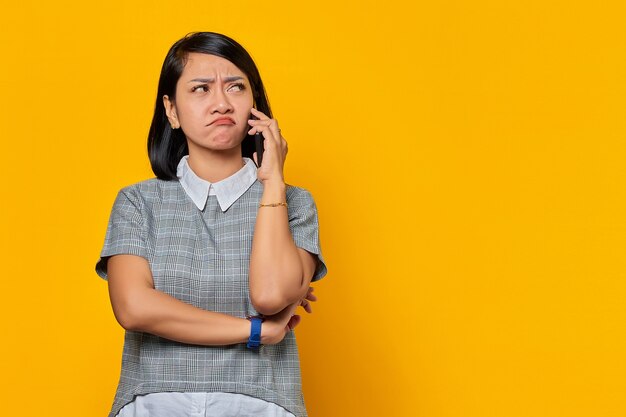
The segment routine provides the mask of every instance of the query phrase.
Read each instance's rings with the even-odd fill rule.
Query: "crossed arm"
[[[179,342],[206,345],[225,345],[247,342],[250,331],[250,323],[246,319],[200,309],[155,289],[152,276],[147,259],[132,255],[116,255],[109,258],[107,266],[110,298],[116,319],[127,330],[146,332]],[[293,329],[301,320],[295,313],[298,306],[302,304],[307,312],[311,311],[308,301],[315,301],[310,284],[316,265],[316,259],[314,255],[296,246],[291,235],[286,207],[260,208],[257,218],[253,240],[249,277],[250,297],[255,308],[260,313],[266,315],[266,320],[263,324],[261,342],[266,345],[280,342],[288,331]],[[266,187],[262,198],[268,201],[284,201],[285,191],[284,187]]]
[[[251,301],[258,312],[265,315],[276,314],[291,304],[305,298],[316,267],[316,258],[306,250],[296,247],[289,226],[287,207],[282,206],[275,207],[261,207],[258,212],[253,239],[250,263],[249,282]],[[286,200],[285,184],[281,182],[271,183],[266,181],[264,185],[264,191],[261,202],[278,202]]]

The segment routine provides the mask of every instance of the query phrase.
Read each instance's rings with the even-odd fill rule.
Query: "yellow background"
[[[331,273],[315,287],[320,300],[298,329],[306,400],[310,416],[418,416],[423,417],[626,416],[626,204],[625,185],[626,9],[622,1],[402,1],[232,2],[184,1],[37,2],[22,0],[4,5],[0,20],[0,133],[2,152],[0,351],[2,416],[104,416],[109,410],[119,374],[123,332],[112,316],[105,283],[93,273],[115,194],[123,186],[151,177],[145,146],[161,63],[170,45],[190,30],[222,31],[243,43],[258,63],[283,133],[290,143],[286,180],[310,189],[320,210],[322,245]]]

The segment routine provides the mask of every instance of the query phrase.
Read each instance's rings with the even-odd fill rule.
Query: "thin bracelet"
[[[263,204],[261,203],[259,204],[259,208],[262,207],[274,207],[281,206],[288,207],[287,203],[285,202],[280,202],[278,203]]]

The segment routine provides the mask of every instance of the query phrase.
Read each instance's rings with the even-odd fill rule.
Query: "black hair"
[[[189,152],[186,138],[181,129],[172,129],[167,117],[163,103],[163,96],[167,94],[171,101],[175,101],[176,85],[184,69],[189,53],[196,52],[218,56],[228,60],[245,73],[250,83],[256,108],[271,118],[272,114],[267,96],[258,70],[253,60],[247,51],[236,41],[222,34],[211,32],[194,32],[187,35],[173,44],[167,54],[162,67],[159,82],[154,113],[148,136],[148,152],[152,170],[159,179],[168,180],[177,180],[176,169],[181,158]],[[242,144],[242,156],[251,158],[255,149],[253,136],[247,135]]]

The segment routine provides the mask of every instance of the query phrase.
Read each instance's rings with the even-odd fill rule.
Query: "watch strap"
[[[251,323],[251,329],[249,339],[247,344],[247,348],[254,349],[258,349],[261,343],[261,330],[263,318],[259,317],[249,317],[248,319]]]

